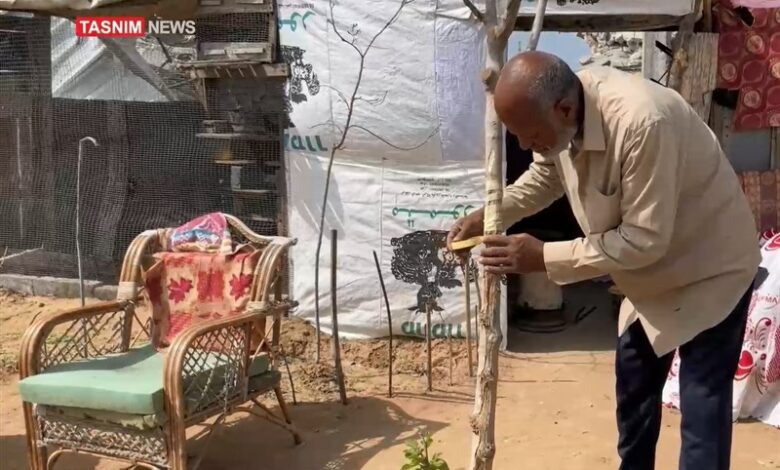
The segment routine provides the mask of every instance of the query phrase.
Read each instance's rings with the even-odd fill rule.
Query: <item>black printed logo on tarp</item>
[[[288,81],[288,94],[289,100],[296,104],[308,101],[307,92],[311,96],[317,95],[320,90],[320,83],[317,74],[315,73],[311,64],[304,61],[304,55],[306,51],[299,47],[293,46],[281,46],[281,51],[283,59],[290,67],[290,77]]]
[[[399,238],[392,238],[393,255],[391,263],[391,271],[396,279],[409,284],[419,286],[416,305],[412,306],[408,310],[420,313],[430,309],[438,312],[443,310],[438,304],[438,299],[443,296],[441,288],[451,289],[462,286],[462,282],[456,277],[460,271],[459,261],[455,255],[446,249],[446,240],[447,232],[439,230],[429,230],[412,232]]]

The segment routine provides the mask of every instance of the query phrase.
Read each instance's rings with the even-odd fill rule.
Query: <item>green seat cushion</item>
[[[163,368],[165,356],[150,345],[122,353],[91,360],[64,364],[49,368],[43,373],[26,378],[19,383],[20,395],[24,401],[49,406],[111,411],[118,413],[141,415],[154,415],[164,411],[163,376]],[[269,362],[268,356],[264,354],[259,356],[249,365],[250,376],[261,375],[268,370]],[[203,374],[209,374],[210,370],[222,363],[218,353],[213,353]]]
[[[164,357],[153,346],[149,345],[122,353],[85,361],[62,364],[48,368],[43,373],[26,378],[19,383],[20,394],[23,401],[45,405],[115,411],[123,413],[150,415],[163,410],[163,373]]]

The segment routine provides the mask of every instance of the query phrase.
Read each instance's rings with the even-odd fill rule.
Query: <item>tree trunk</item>
[[[486,87],[485,120],[485,179],[486,199],[484,221],[484,235],[499,234],[503,232],[503,222],[499,209],[503,194],[503,127],[494,108],[494,90],[500,72],[503,66],[507,42],[515,23],[520,4],[520,0],[509,0],[503,16],[499,19],[498,8],[499,0],[488,0],[483,18],[487,41],[485,69],[481,75]],[[478,316],[478,363],[474,410],[470,421],[475,436],[472,442],[472,457],[470,469],[475,470],[492,470],[495,448],[495,416],[497,397],[499,347],[502,339],[500,324],[500,276],[484,273],[482,280],[482,304]],[[542,24],[535,21],[535,29],[539,29]]]
[[[502,335],[500,327],[500,277],[485,272],[482,284],[482,307],[478,316],[478,362],[474,409],[471,424],[475,436],[472,446],[472,462],[470,467],[474,470],[491,469],[495,452],[495,415],[497,396],[498,366],[498,356]],[[496,1],[488,0],[486,9],[487,47],[486,62],[483,77],[486,86],[485,133],[485,183],[486,195],[484,235],[498,234],[502,232],[503,224],[499,210],[501,200],[503,195],[502,170],[503,157],[502,126],[494,107],[494,90],[497,79],[504,62],[506,41],[496,35],[497,15]]]

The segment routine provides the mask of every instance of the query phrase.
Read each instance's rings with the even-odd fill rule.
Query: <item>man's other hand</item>
[[[452,242],[459,241],[482,235],[484,232],[484,210],[480,209],[457,220],[448,233],[447,238],[447,248],[452,252]],[[464,258],[468,255],[469,250],[454,251],[460,258]]]
[[[544,261],[543,250],[544,242],[526,234],[505,236],[501,235],[491,235],[483,238],[483,242],[486,246],[480,254],[479,261],[484,267],[485,271],[494,274],[525,273],[546,271]]]

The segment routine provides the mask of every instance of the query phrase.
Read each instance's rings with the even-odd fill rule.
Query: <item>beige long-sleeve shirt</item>
[[[623,333],[636,319],[641,322],[656,353],[662,355],[687,342],[700,332],[718,324],[730,313],[754,280],[760,260],[755,223],[735,174],[712,131],[678,93],[644,79],[601,66],[578,73],[584,89],[584,125],[582,142],[555,156],[534,155],[534,163],[516,182],[506,188],[501,211],[507,226],[550,205],[565,193],[585,237],[574,240],[544,244],[544,259],[549,278],[559,284],[568,284],[609,274],[627,299],[621,307],[618,335]]]

